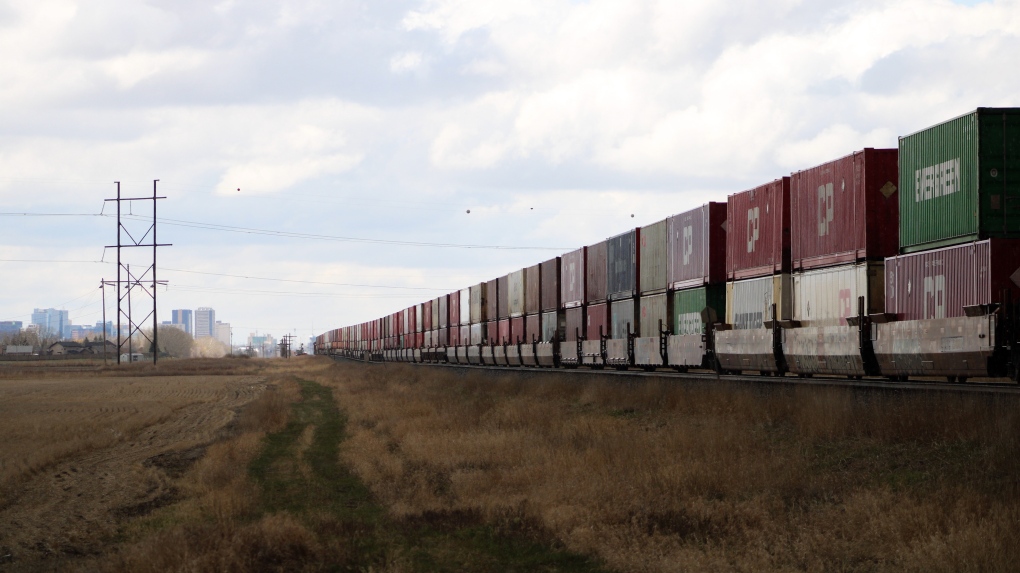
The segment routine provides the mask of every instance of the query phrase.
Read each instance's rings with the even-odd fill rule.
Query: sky
[[[0,0],[0,320],[29,321],[33,308],[66,308],[74,324],[95,324],[103,314],[100,280],[116,276],[116,237],[115,180],[126,197],[151,196],[158,178],[159,205],[158,252],[160,321],[177,308],[213,307],[218,320],[232,323],[235,344],[253,333],[294,334],[300,342],[331,328],[365,321],[544,260],[866,147],[896,147],[898,137],[981,107],[1020,104],[1020,0],[797,1],[553,0],[230,1]],[[126,230],[139,236],[147,232],[152,203],[124,204]],[[122,260],[144,268],[150,249],[125,249]],[[112,290],[107,293],[108,320],[115,314]]]

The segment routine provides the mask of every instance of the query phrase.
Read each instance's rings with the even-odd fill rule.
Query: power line
[[[164,267],[163,270],[193,274],[237,278],[253,280],[258,280],[293,283],[338,286],[406,290],[436,291],[447,292],[451,292],[455,289],[446,289],[438,287],[412,287],[380,285],[348,283],[342,283],[273,278],[219,273],[205,272],[170,268]]]

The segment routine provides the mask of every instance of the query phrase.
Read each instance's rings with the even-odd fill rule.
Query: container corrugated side
[[[467,325],[471,324],[471,288],[466,288],[459,291],[459,310],[458,315],[460,320],[459,325]]]
[[[726,266],[728,279],[735,280],[791,272],[789,192],[790,178],[784,177],[770,183],[728,197],[727,208],[727,226],[728,230]]]
[[[499,334],[498,321],[494,320],[486,322],[486,344],[495,344],[499,343]]]
[[[510,342],[510,318],[498,320],[497,340],[497,344],[505,344]]]
[[[560,339],[565,331],[566,327],[566,313],[559,311],[549,311],[541,314],[541,326],[539,342],[553,342]]]
[[[583,247],[560,256],[561,305],[565,308],[570,308],[580,306],[586,303],[587,253],[587,247]]]
[[[426,332],[432,330],[434,325],[433,320],[434,315],[433,310],[434,300],[430,300],[422,303],[422,330]]]
[[[541,306],[541,285],[542,283],[541,264],[537,264],[524,269],[524,313],[529,314],[540,312]]]
[[[727,283],[726,302],[726,322],[738,330],[763,328],[765,322],[773,320],[771,305],[776,304],[775,319],[780,320],[790,320],[792,313],[792,280],[790,274],[783,274],[731,282]]]
[[[790,194],[791,212],[791,249],[793,270],[803,270],[856,262],[867,259],[876,260],[898,253],[899,207],[897,149],[868,149],[792,174]]]
[[[471,325],[461,325],[459,328],[459,346],[465,346],[470,344],[471,338]]]
[[[600,334],[609,335],[609,307],[608,303],[589,304],[585,309],[585,335],[587,340],[600,340]]]
[[[508,293],[507,297],[508,307],[508,316],[513,317],[523,316],[525,314],[526,298],[525,269],[521,269],[507,274]]]
[[[1014,301],[1020,300],[1020,291],[1013,279],[1020,280],[1020,239],[992,239],[988,240],[887,258],[885,262],[885,297],[886,312],[896,314],[900,320],[915,320],[964,317],[964,306],[1002,302],[1001,293],[1008,289]]]
[[[527,338],[522,338],[522,342],[530,343],[539,339],[541,335],[541,314],[530,314],[525,316],[525,331],[527,334]]]
[[[499,282],[497,278],[486,282],[486,309],[486,320],[490,321],[498,319],[499,313]]]
[[[471,324],[479,324],[485,322],[488,318],[487,283],[484,282],[470,287],[470,312],[469,316]]]
[[[447,342],[446,346],[460,346],[460,326],[452,326],[446,330],[448,330]]]
[[[668,232],[668,219],[663,220],[640,228],[639,255],[639,279],[640,290],[642,294],[662,292],[668,288],[668,253],[669,249]]]
[[[458,290],[448,295],[448,308],[449,318],[448,322],[450,327],[457,327],[461,324],[460,312],[461,308],[460,299],[461,291]]]
[[[975,111],[903,137],[899,139],[900,231],[900,252],[911,252],[988,238],[1015,238],[1020,236],[1020,151],[1020,108],[979,108]]]
[[[608,246],[605,240],[594,245],[588,246],[585,271],[585,300],[589,303],[607,300],[607,252]]]
[[[508,342],[513,344],[529,342],[527,335],[527,325],[525,316],[524,316],[510,318],[510,328],[508,338]]]
[[[640,270],[639,266],[640,258],[640,233],[642,229],[638,228],[610,238],[606,241],[607,249],[607,296],[611,300],[635,297],[639,291]]]
[[[497,316],[499,320],[509,318],[509,275],[505,275],[497,278]]]
[[[715,322],[722,322],[726,320],[726,284],[715,284],[672,292],[672,321],[671,329],[674,335],[683,335],[706,334],[706,325]]]
[[[793,295],[794,307],[792,319],[807,327],[846,326],[846,318],[858,316],[858,297],[863,296],[865,300],[864,314],[884,313],[885,309],[884,261],[867,261],[859,263],[806,271],[793,275]]]
[[[433,329],[437,329],[441,327],[448,326],[448,299],[446,295],[443,295],[433,300],[432,309],[432,323]]]
[[[470,325],[470,345],[482,345],[486,337],[486,325],[483,323],[474,323]]]
[[[666,292],[658,294],[645,295],[640,297],[638,318],[639,326],[639,337],[658,337],[660,333],[660,327],[668,332],[671,328],[669,307],[670,297]]]
[[[635,334],[639,331],[638,316],[638,306],[635,298],[630,298],[611,301],[610,316],[610,327],[609,329],[611,338],[622,340],[627,338],[628,332],[628,327],[631,334]]]
[[[540,267],[541,287],[539,311],[551,311],[561,308],[560,299],[561,258],[557,257],[541,263]]]
[[[569,308],[564,311],[564,325],[565,323],[564,338],[567,341],[576,341],[579,337],[584,338],[586,331],[586,315],[585,308],[581,306],[577,306]],[[551,313],[545,313],[546,315]]]
[[[668,280],[669,288],[676,290],[726,282],[726,272],[727,204],[711,202],[689,211],[675,215],[667,219],[668,247]]]

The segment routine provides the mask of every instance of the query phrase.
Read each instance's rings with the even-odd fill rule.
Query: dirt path
[[[138,408],[171,409],[169,413],[153,417],[152,422],[136,429],[108,447],[73,453],[27,479],[13,494],[7,507],[0,509],[0,568],[32,568],[67,557],[98,554],[105,540],[117,534],[120,521],[143,514],[174,500],[176,494],[170,480],[202,455],[205,445],[226,434],[239,409],[259,395],[266,386],[264,378],[249,376],[221,377],[191,376],[160,379],[151,392],[138,391],[133,402]],[[94,431],[117,431],[99,424]],[[70,407],[64,402],[53,407],[66,410]],[[45,402],[35,406],[45,409]]]

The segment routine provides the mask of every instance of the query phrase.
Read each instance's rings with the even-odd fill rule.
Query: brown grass
[[[611,378],[555,375],[500,375],[405,366],[365,366],[345,364],[318,378],[331,385],[351,421],[341,454],[396,516],[413,516],[432,511],[478,511],[492,519],[515,511],[542,524],[574,551],[597,554],[620,571],[732,570],[897,571],[1012,570],[1020,558],[1020,545],[1012,540],[1020,515],[1017,477],[1020,473],[1020,413],[1016,398],[914,393],[657,381],[627,382]]]

